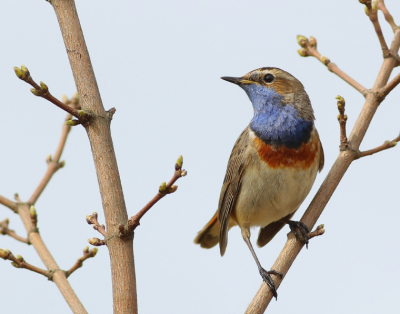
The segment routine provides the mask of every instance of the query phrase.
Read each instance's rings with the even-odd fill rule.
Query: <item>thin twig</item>
[[[1,221],[0,222],[0,234],[4,235],[8,235],[13,238],[23,243],[30,244],[30,243],[27,238],[22,237],[16,234],[14,230],[9,229],[9,219],[7,218]]]
[[[385,5],[384,0],[378,0],[376,4],[376,7],[377,9],[382,11],[387,22],[389,23],[392,28],[392,29],[394,33],[398,26],[396,25],[392,16],[389,12]]]
[[[310,239],[314,237],[323,235],[325,233],[324,224],[319,225],[314,231],[313,231],[307,234],[307,238]]]
[[[79,258],[75,264],[67,271],[65,271],[66,276],[67,278],[75,271],[79,268],[82,267],[83,263],[86,259],[94,257],[97,254],[98,250],[97,248],[92,248],[89,252],[89,248],[87,247],[85,247],[83,251],[83,256]]]
[[[63,110],[67,112],[78,119],[82,118],[82,117],[77,110],[67,105],[60,101],[51,94],[48,89],[47,85],[42,82],[41,81],[39,86],[32,78],[29,71],[26,66],[22,65],[21,68],[14,67],[15,74],[16,72],[17,77],[29,84],[34,88],[30,90],[34,95],[39,96],[51,102]]]
[[[161,199],[168,194],[174,193],[177,189],[177,186],[173,185],[178,179],[186,175],[187,171],[182,169],[183,161],[182,155],[180,156],[177,161],[175,165],[175,171],[171,179],[167,185],[164,181],[160,186],[159,191],[137,214],[131,217],[128,221],[128,230],[133,231],[136,227],[140,225],[140,219]],[[122,235],[125,233],[125,229],[122,224],[119,228]]]
[[[46,160],[48,166],[45,174],[41,181],[33,193],[28,201],[29,204],[35,204],[47,185],[54,174],[54,173],[65,165],[65,162],[60,160],[63,150],[65,146],[68,135],[72,127],[63,123],[62,130],[60,139],[56,150],[53,159],[50,154]],[[65,121],[69,121],[72,115],[68,114],[65,119]],[[76,107],[79,105],[71,102],[71,106]],[[68,103],[68,99],[64,100]],[[66,106],[70,107],[67,103]]]
[[[384,144],[381,145],[373,149],[367,150],[368,151],[359,152],[356,158],[357,159],[367,156],[369,156],[379,152],[393,147],[397,145],[397,144],[400,140],[400,135],[391,141],[385,141]]]
[[[12,261],[12,265],[17,268],[22,268],[35,272],[44,276],[51,280],[52,275],[49,271],[39,268],[28,263],[24,261],[23,257],[18,255],[15,257],[9,250],[5,249],[0,249],[0,258],[2,258],[5,260],[10,260]]]
[[[378,2],[374,1],[371,6],[371,1],[364,1],[366,6],[366,10],[365,11],[366,13],[373,25],[379,41],[381,46],[382,51],[384,58],[386,58],[390,56],[390,52],[383,35],[381,27],[379,21],[377,12],[378,12],[376,5],[376,3]]]
[[[18,213],[17,208],[18,210],[17,204],[14,202],[0,195],[0,204],[1,204],[7,207],[13,211],[14,213]]]
[[[346,133],[346,127],[347,115],[344,114],[345,110],[345,101],[343,97],[339,96],[336,97],[337,101],[337,105],[339,112],[338,119],[340,126],[340,150],[342,151],[347,149],[348,147],[348,141]]]
[[[97,230],[100,233],[105,237],[106,237],[107,233],[104,225],[100,225],[98,221],[98,216],[97,212],[93,212],[93,214],[92,215],[88,215],[86,216],[86,220],[88,224],[93,224],[93,229]]]
[[[367,89],[348,75],[340,69],[337,65],[331,62],[330,59],[323,56],[318,52],[317,47],[317,43],[316,39],[311,36],[308,40],[305,36],[298,35],[297,40],[299,44],[303,48],[298,50],[299,55],[303,57],[312,56],[316,58],[326,66],[327,66],[328,70],[332,72],[338,76],[358,91],[365,96]]]

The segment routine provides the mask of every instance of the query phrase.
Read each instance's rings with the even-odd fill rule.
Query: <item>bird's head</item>
[[[238,85],[245,90],[253,105],[254,111],[254,116],[250,123],[250,127],[264,142],[278,146],[283,145],[292,148],[297,148],[303,143],[308,141],[313,125],[314,115],[309,98],[300,81],[287,72],[277,68],[264,67],[250,72],[242,77],[222,77],[222,79]]]
[[[222,77],[222,79],[238,85],[245,90],[253,105],[255,113],[263,113],[271,105],[282,109],[286,106],[291,106],[295,108],[299,118],[310,121],[314,120],[313,110],[308,96],[304,89],[302,83],[289,73],[278,68],[264,67],[252,71],[241,77]]]

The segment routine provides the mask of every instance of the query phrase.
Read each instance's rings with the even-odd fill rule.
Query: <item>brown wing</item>
[[[321,141],[320,140],[319,135],[316,129],[315,130],[315,131],[318,137],[319,143],[319,169],[318,167],[319,172],[321,172],[324,166],[324,152]]]
[[[285,226],[285,223],[280,221],[276,221],[262,228],[260,228],[257,244],[260,248],[264,246],[271,241],[276,234]],[[294,214],[294,212],[293,212],[282,219],[286,219],[289,220]]]
[[[241,133],[234,146],[228,162],[227,170],[221,191],[218,209],[219,235],[220,254],[223,256],[225,252],[227,245],[229,225],[229,217],[239,193],[242,175],[245,168],[245,162],[246,158],[245,153],[248,146],[249,136],[249,129],[248,127]]]

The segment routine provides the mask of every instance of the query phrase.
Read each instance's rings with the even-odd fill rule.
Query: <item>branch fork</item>
[[[79,268],[83,266],[83,263],[86,259],[94,257],[97,254],[98,250],[97,248],[93,248],[90,250],[89,251],[89,247],[85,247],[83,251],[83,256],[79,258],[75,264],[67,271],[65,271],[65,273],[67,278],[75,271]]]
[[[165,196],[172,193],[176,192],[178,186],[174,185],[174,184],[178,179],[187,175],[187,170],[182,169],[183,163],[183,158],[181,154],[177,160],[175,164],[175,171],[172,177],[168,183],[164,182],[160,185],[158,193],[154,197],[135,215],[131,217],[128,221],[126,225],[119,225],[120,237],[124,238],[131,236],[136,227],[140,225],[140,221],[143,216],[161,199]]]
[[[100,225],[98,221],[98,216],[97,212],[93,212],[93,214],[92,215],[88,215],[86,216],[86,220],[89,225],[93,225],[93,229],[97,231],[103,235],[105,237],[107,237],[107,233],[104,225]],[[92,238],[88,239],[88,241],[91,245],[98,246],[104,245],[106,244],[105,240],[102,240],[98,238]]]

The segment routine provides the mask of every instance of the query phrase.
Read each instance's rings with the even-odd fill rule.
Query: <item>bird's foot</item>
[[[291,230],[295,235],[297,239],[304,241],[305,245],[306,243],[306,247],[308,250],[308,246],[309,240],[307,236],[307,235],[310,231],[308,227],[303,222],[297,221],[292,221],[290,219],[288,223]],[[301,238],[297,231],[297,227],[300,231],[302,236]]]
[[[272,270],[268,271],[264,270],[266,269],[260,268],[260,274],[263,279],[269,287],[275,298],[277,299],[277,293],[276,289],[275,284],[270,275],[272,274],[280,277],[281,279],[283,276],[283,274],[279,272]]]

